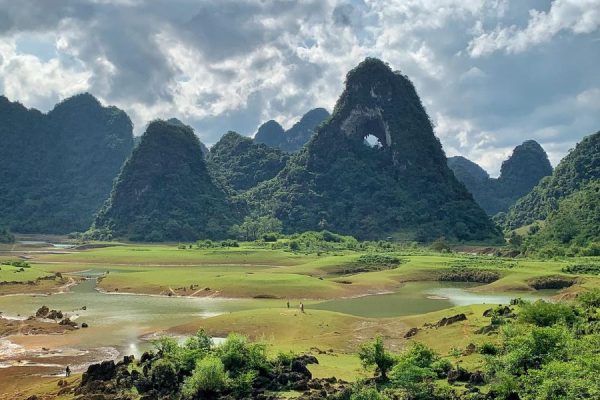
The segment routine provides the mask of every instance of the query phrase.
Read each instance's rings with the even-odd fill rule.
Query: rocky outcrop
[[[466,321],[467,319],[466,315],[463,313],[449,317],[445,317],[443,318],[433,325],[436,328],[438,328],[446,326],[453,324],[457,322]]]

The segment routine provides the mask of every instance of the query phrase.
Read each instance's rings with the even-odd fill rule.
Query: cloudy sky
[[[260,123],[273,118],[288,127],[306,111],[319,105],[331,110],[343,86],[345,73],[367,56],[379,57],[412,79],[433,121],[448,155],[463,155],[477,161],[494,176],[513,147],[526,139],[536,139],[547,149],[553,165],[584,136],[600,129],[600,0],[308,0],[300,1],[218,0],[0,0],[0,94],[46,112],[58,101],[78,92],[89,91],[106,104],[114,104],[128,112],[135,124],[135,133],[140,135],[149,119],[174,116],[193,126],[204,143],[213,144],[228,129],[252,136]]]

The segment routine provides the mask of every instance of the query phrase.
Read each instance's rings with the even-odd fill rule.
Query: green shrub
[[[480,354],[487,355],[494,355],[498,354],[498,348],[494,344],[489,342],[485,342],[480,346],[479,350]]]
[[[350,400],[385,400],[387,399],[384,395],[380,393],[374,388],[362,388],[350,395]]]
[[[232,392],[236,398],[244,398],[252,393],[254,380],[256,379],[257,373],[256,371],[248,371],[237,375],[237,376],[230,380],[229,385]]]
[[[161,359],[153,363],[150,374],[151,382],[156,389],[163,393],[173,393],[178,387],[178,375],[175,367],[172,362],[166,359]]]
[[[550,303],[542,300],[539,300],[533,303],[526,303],[521,306],[521,310],[519,314],[519,321],[532,324],[542,327],[550,326],[559,323],[572,324],[575,320],[576,315],[575,314],[573,308],[565,304],[557,303]]]
[[[212,355],[211,355],[199,360],[191,376],[185,380],[182,389],[182,394],[185,399],[193,399],[197,397],[202,398],[208,394],[218,393],[226,387],[228,377],[221,359]]]
[[[600,288],[594,288],[581,293],[577,297],[577,302],[585,308],[591,309],[596,308],[600,308]]]
[[[562,272],[573,274],[583,274],[600,275],[600,264],[590,263],[582,263],[578,264],[573,264],[566,267],[562,268]]]
[[[230,334],[222,345],[217,348],[217,353],[225,366],[226,370],[235,375],[251,370],[263,370],[268,369],[268,361],[266,355],[266,346],[256,343],[249,343],[247,339],[243,336],[235,334]]]

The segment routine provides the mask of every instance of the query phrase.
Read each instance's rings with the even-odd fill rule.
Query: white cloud
[[[45,61],[31,54],[25,54],[18,52],[15,39],[0,41],[0,85],[3,89],[4,95],[11,99],[17,99],[29,107],[35,107],[46,109],[52,104],[64,98],[86,90],[89,86],[90,73],[75,66],[65,66],[60,59],[55,58]]]
[[[273,118],[288,127],[306,111],[317,106],[332,109],[343,87],[345,74],[366,56],[377,56],[409,76],[437,125],[436,130],[448,155],[461,154],[481,163],[494,175],[507,154],[525,139],[536,138],[552,151],[553,161],[582,135],[597,130],[600,78],[595,71],[600,60],[600,42],[582,40],[583,34],[598,29],[598,0],[557,0],[548,4],[547,11],[528,12],[535,0],[429,0],[320,0],[286,1],[224,0],[217,2],[189,0],[60,0],[49,2],[0,0],[0,91],[13,100],[45,109],[64,97],[87,89],[107,104],[113,104],[125,110],[135,123],[135,133],[140,134],[149,120],[174,116],[195,127],[197,133],[206,144],[214,143],[229,129],[252,135],[260,123]],[[41,35],[55,38],[55,48],[45,56],[20,53],[14,44],[17,36]],[[533,45],[548,42],[546,53],[530,55],[526,50]],[[565,45],[556,39],[565,37],[577,39]]]
[[[600,26],[600,0],[555,0],[548,12],[530,10],[530,17],[526,27],[520,30],[515,24],[507,27],[498,27],[490,32],[483,32],[469,43],[468,49],[471,56],[476,57],[485,56],[500,50],[504,50],[508,53],[517,53],[525,51],[532,46],[551,41],[553,37],[562,31],[570,31],[576,34],[584,34],[596,31]]]

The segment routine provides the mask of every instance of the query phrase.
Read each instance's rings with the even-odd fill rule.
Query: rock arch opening
[[[389,148],[391,145],[391,137],[386,125],[381,116],[379,110],[354,110],[341,126],[346,135],[355,140],[371,148]]]

